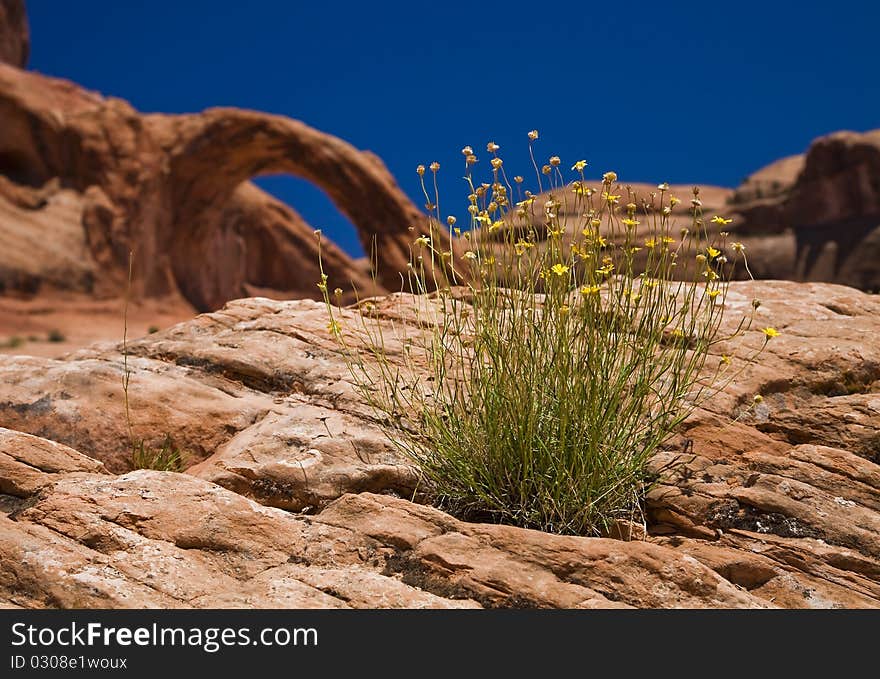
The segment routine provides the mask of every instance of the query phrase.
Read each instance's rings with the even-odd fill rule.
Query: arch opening
[[[289,174],[279,173],[259,175],[251,179],[254,184],[300,214],[307,224],[316,229],[321,229],[323,234],[355,260],[366,256],[356,228],[349,218],[341,212],[326,193],[309,181]]]

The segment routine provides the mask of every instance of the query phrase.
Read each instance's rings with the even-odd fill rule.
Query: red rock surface
[[[870,291],[880,290],[880,180],[880,129],[863,133],[839,132],[815,140],[804,154],[782,158],[753,173],[735,190],[712,186],[700,186],[703,213],[708,217],[717,214],[733,219],[733,223],[723,228],[731,233],[731,239],[745,243],[751,271],[756,278],[831,282],[844,284]],[[690,221],[691,186],[672,185],[669,192],[684,201],[672,213],[683,226]],[[629,184],[623,176],[615,192],[627,196],[627,185],[644,201],[657,185],[639,183]],[[571,218],[580,216],[567,213],[564,205],[559,214]],[[601,187],[601,180],[586,183],[594,188]],[[748,276],[744,268],[736,272],[741,279]],[[541,195],[536,203],[541,205],[548,196]],[[557,198],[566,191],[556,191]]]
[[[88,607],[698,607],[879,608],[880,604],[880,362],[878,298],[843,286],[779,281],[734,284],[725,303],[736,312],[760,297],[758,324],[773,324],[784,333],[722,393],[694,414],[652,462],[661,476],[646,500],[646,526],[633,526],[637,540],[563,537],[505,526],[467,523],[416,502],[416,473],[387,440],[350,382],[350,375],[326,329],[326,311],[312,299],[284,302],[267,298],[317,297],[317,245],[311,227],[295,212],[247,181],[262,173],[290,173],[315,183],[353,220],[368,251],[377,238],[383,286],[396,289],[412,240],[428,226],[377,157],[289,118],[229,108],[179,116],[140,114],[125,102],[86,91],[71,83],[20,70],[29,52],[26,18],[19,0],[0,1],[0,88],[0,447],[0,607],[55,608]],[[880,288],[880,132],[834,134],[816,141],[804,155],[783,159],[756,173],[737,190],[703,187],[704,209],[734,217],[734,235],[747,243],[753,271],[763,277],[840,281],[869,290]],[[127,365],[131,372],[130,401],[134,438],[158,445],[168,436],[185,452],[185,473],[134,470],[121,384]],[[325,241],[324,259],[331,286],[371,291],[366,267]],[[392,333],[415,322],[400,306],[406,295],[377,300],[392,358],[404,350]],[[127,357],[121,352],[122,304],[130,249],[136,252]],[[354,327],[355,311],[340,311],[343,327]],[[47,341],[56,326],[68,335],[60,342]],[[194,310],[217,310],[189,319]],[[685,199],[690,187],[673,188]]]
[[[30,51],[30,45],[29,30],[24,0],[0,0],[0,62],[5,62],[18,67],[24,67],[27,63]]]
[[[167,433],[187,452],[187,473],[132,471],[122,400],[123,360],[117,345],[98,345],[59,359],[0,356],[0,425],[13,430],[0,434],[0,568],[14,577],[0,582],[0,604],[33,607],[106,606],[295,606],[788,607],[793,608],[880,607],[880,347],[866,339],[880,330],[879,298],[843,286],[778,282],[733,283],[726,302],[734,313],[761,299],[757,325],[774,324],[783,333],[721,393],[691,417],[652,463],[663,473],[647,502],[647,538],[643,541],[563,537],[503,526],[466,523],[412,501],[416,476],[387,440],[358,396],[326,326],[326,313],[317,302],[248,299],[132,342],[130,350],[132,416],[136,435],[158,444]],[[402,351],[390,328],[407,322],[406,296],[378,300],[377,314],[387,319],[387,349],[393,357]],[[354,328],[354,311],[342,311],[343,325]],[[761,335],[754,329],[746,341],[759,344]],[[764,396],[758,407],[749,408],[755,393]]]
[[[397,186],[380,159],[341,140],[285,117],[235,109],[214,109],[195,115],[141,115],[120,99],[107,99],[67,82],[0,65],[0,170],[5,177],[0,187],[0,228],[23,240],[32,230],[28,223],[63,224],[71,242],[65,267],[79,274],[60,281],[52,277],[51,254],[40,251],[53,245],[40,243],[28,263],[0,260],[0,279],[7,288],[31,293],[43,283],[99,294],[118,294],[125,286],[129,249],[134,250],[134,294],[138,297],[178,297],[199,310],[215,309],[230,299],[264,290],[281,297],[317,297],[317,244],[312,230],[297,213],[248,183],[249,178],[266,173],[287,173],[307,179],[324,190],[354,223],[368,252],[376,241],[382,282],[399,288],[398,272],[406,267],[411,240],[427,227],[421,214]],[[351,297],[352,284],[369,293],[373,284],[361,265],[326,240],[323,251],[325,269]],[[63,215],[55,214],[61,201],[69,206]]]
[[[815,140],[805,154],[780,160],[754,174],[737,190],[730,208],[735,218],[734,232],[743,236],[742,241],[756,244],[761,253],[755,275],[803,280],[836,282],[871,291],[880,290],[880,268],[877,263],[880,252],[880,129],[863,133],[839,132]]]

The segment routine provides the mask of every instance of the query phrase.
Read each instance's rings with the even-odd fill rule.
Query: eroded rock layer
[[[880,316],[879,298],[843,286],[771,282],[733,284],[727,300],[731,322],[758,297],[762,302],[748,345],[762,342],[757,327],[772,324],[783,332],[731,384],[688,420],[680,433],[653,461],[662,478],[648,498],[646,540],[562,537],[505,526],[466,523],[412,501],[416,475],[395,451],[351,385],[318,302],[246,299],[130,344],[132,420],[136,437],[160,443],[167,434],[187,453],[187,473],[132,471],[122,399],[123,358],[119,346],[97,345],[60,360],[0,356],[0,499],[2,532],[0,602],[20,606],[294,606],[787,607],[880,607],[880,348],[871,340]],[[404,297],[379,299],[376,313],[386,321],[391,356],[403,350],[390,333],[409,321]],[[355,327],[353,309],[342,312],[343,327]]]
[[[62,268],[76,273],[60,281],[52,259],[59,244],[49,238],[35,243],[24,263],[0,254],[0,287],[33,294],[43,285],[104,294],[119,294],[126,285],[129,252],[134,251],[134,295],[181,297],[198,310],[216,309],[228,300],[262,291],[281,297],[317,297],[318,245],[312,228],[292,209],[271,198],[247,180],[264,173],[288,173],[308,180],[326,192],[357,228],[366,252],[377,252],[380,287],[375,287],[364,267],[325,239],[322,251],[325,269],[351,297],[355,285],[363,294],[382,289],[381,282],[399,289],[398,272],[406,268],[411,240],[428,227],[424,217],[399,188],[379,158],[290,118],[236,109],[213,109],[194,115],[141,115],[125,102],[83,90],[72,83],[0,65],[0,239],[13,247],[31,223],[51,223],[53,229],[63,228],[72,240]],[[441,241],[449,237],[442,229],[434,234]]]

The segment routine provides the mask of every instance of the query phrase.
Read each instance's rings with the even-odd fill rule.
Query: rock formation
[[[871,291],[880,290],[880,268],[877,263],[880,252],[880,129],[863,133],[838,132],[815,140],[805,154],[781,159],[753,174],[734,193],[726,210],[735,218],[730,230],[746,243],[754,244],[756,275],[766,278],[835,282]]]
[[[192,115],[142,115],[125,102],[83,90],[72,83],[21,70],[28,57],[28,30],[22,0],[0,0],[0,291],[9,299],[71,291],[103,305],[109,318],[127,281],[129,251],[134,251],[133,293],[178,319],[193,309],[213,311],[125,344],[97,343],[59,358],[0,354],[0,607],[48,608],[239,607],[365,608],[602,607],[879,608],[880,600],[880,344],[864,341],[880,330],[880,298],[838,284],[734,282],[724,303],[735,313],[761,299],[756,327],[772,324],[783,332],[720,393],[695,412],[651,462],[659,480],[645,500],[646,526],[622,525],[603,538],[564,537],[506,526],[464,522],[420,502],[416,472],[388,441],[351,382],[317,297],[317,240],[301,216],[248,182],[262,173],[290,173],[319,185],[354,223],[368,252],[376,241],[381,280],[375,287],[365,267],[325,240],[322,255],[332,285],[369,293],[398,288],[413,239],[429,229],[425,216],[406,197],[377,157],[289,118],[235,109],[215,109]],[[756,276],[840,281],[869,290],[880,288],[880,132],[834,134],[816,141],[805,155],[783,159],[755,174],[736,190],[706,186],[701,194],[705,211],[734,216],[734,236],[746,242]],[[135,470],[121,383],[128,370],[131,434],[149,447],[167,441],[184,452],[182,473]],[[406,310],[406,294],[375,298],[391,359],[405,351],[397,333],[417,322]],[[339,312],[344,333],[356,327],[356,309]],[[455,247],[445,230],[435,231],[438,247]],[[78,316],[96,322],[96,306],[84,306]],[[0,308],[14,324],[24,311]],[[756,347],[763,337],[753,329],[746,340]],[[690,187],[673,187],[686,200]],[[142,330],[154,318],[140,315]]]
[[[0,0],[0,61],[22,68],[27,64],[30,51],[30,45],[29,30],[24,0]]]
[[[841,283],[872,291],[880,290],[880,216],[880,129],[865,133],[839,132],[815,141],[806,156],[803,169],[784,202],[784,219],[794,230],[798,247],[797,276],[813,280],[835,280]]]
[[[296,212],[256,188],[247,180],[264,173],[288,173],[307,179],[323,189],[355,225],[367,252],[377,251],[381,283],[399,288],[398,272],[406,268],[411,240],[428,227],[425,218],[400,190],[378,157],[289,118],[235,109],[215,109],[192,115],[141,115],[120,99],[107,99],[66,82],[0,64],[0,215],[3,240],[29,254],[30,263],[0,258],[0,286],[27,292],[45,283],[104,294],[118,294],[126,282],[129,250],[134,250],[134,294],[143,297],[181,297],[198,310],[215,309],[230,299],[268,290],[282,297],[317,297],[317,243],[312,230]],[[365,292],[374,291],[369,275],[331,242],[324,241],[324,270],[350,295],[352,285]],[[34,234],[29,225],[51,223],[54,230],[64,230],[66,260],[56,267],[58,244],[54,239],[23,250],[19,246]],[[447,235],[444,230],[434,235],[442,242]],[[71,273],[59,281],[58,270]]]
[[[261,293],[284,298],[317,296],[317,246],[312,230],[295,211],[267,195],[247,180],[264,173],[288,173],[307,179],[324,190],[357,227],[365,250],[378,253],[378,289],[362,266],[326,240],[323,253],[327,272],[351,297],[352,286],[366,293],[399,288],[398,272],[405,268],[413,238],[429,229],[426,217],[406,198],[377,156],[357,150],[341,140],[284,117],[234,109],[214,109],[195,115],[141,115],[121,100],[102,97],[66,82],[0,64],[0,236],[5,246],[0,254],[0,289],[32,294],[44,286],[112,296],[125,287],[129,250],[134,250],[135,296],[180,298],[198,310],[214,310],[230,299]],[[733,234],[747,244],[753,271],[757,277],[840,282],[869,290],[880,287],[875,255],[880,243],[880,132],[839,133],[817,140],[805,155],[783,159],[754,174],[737,190],[702,187],[703,207],[734,216]],[[6,1],[0,23],[5,34],[26,36],[26,21],[16,13],[20,3]],[[434,236],[441,248],[451,247],[448,231],[437,226]],[[672,187],[687,196],[690,187]],[[635,186],[643,194],[654,187]]]
[[[863,133],[839,132],[815,140],[806,153],[780,159],[752,174],[735,190],[712,186],[700,186],[703,213],[709,218],[717,213],[733,219],[733,223],[723,228],[731,233],[730,239],[745,243],[751,271],[756,278],[835,282],[870,291],[880,290],[880,170],[880,129]],[[672,211],[680,224],[685,225],[690,221],[691,186],[673,185],[669,191],[684,201]],[[655,185],[632,183],[631,188],[642,200],[657,190]],[[622,182],[614,191],[626,196],[627,181]],[[560,215],[579,218],[569,206],[569,215],[564,205]],[[550,193],[538,197],[536,204],[544,204]],[[748,273],[741,267],[736,275],[745,279]],[[602,183],[598,180],[587,184],[597,187]],[[719,230],[708,223],[709,230]]]
[[[108,606],[294,606],[787,607],[880,607],[880,398],[880,348],[863,340],[880,322],[879,298],[840,285],[734,282],[726,302],[734,313],[760,297],[758,324],[773,324],[784,332],[728,388],[695,413],[654,462],[663,475],[647,500],[646,540],[562,537],[505,526],[466,523],[412,501],[416,475],[387,441],[353,386],[326,326],[326,312],[314,301],[239,300],[130,345],[132,418],[136,437],[159,443],[167,433],[187,452],[187,473],[131,471],[121,391],[123,361],[119,346],[97,345],[59,360],[0,356],[0,435],[0,570],[13,576],[0,580],[0,605],[35,607]],[[405,297],[378,299],[378,315],[401,330]],[[345,328],[354,328],[354,310],[347,309],[341,319]],[[388,335],[391,356],[402,348]],[[764,401],[749,408],[758,392]],[[746,341],[761,342],[754,330]]]

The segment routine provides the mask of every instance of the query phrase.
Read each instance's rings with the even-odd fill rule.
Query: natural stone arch
[[[323,190],[354,225],[367,253],[375,237],[380,288],[373,287],[369,274],[331,242],[324,241],[324,266],[334,285],[367,293],[400,288],[399,272],[406,268],[413,239],[430,230],[427,217],[409,200],[377,157],[299,122],[279,116],[234,109],[213,109],[197,115],[142,115],[120,99],[107,99],[69,83],[0,64],[0,104],[6,124],[0,131],[0,153],[14,153],[16,173],[26,170],[36,179],[77,191],[83,198],[83,242],[102,275],[97,287],[103,293],[120,292],[126,284],[129,252],[134,251],[133,296],[181,296],[200,311],[219,307],[229,299],[261,293],[292,297],[317,297],[317,244],[311,228],[294,210],[271,198],[247,180],[262,174],[287,173],[311,182]],[[450,248],[449,233],[436,227],[434,235],[437,247]],[[284,266],[259,267],[263,255],[282,259]],[[234,259],[237,251],[246,263]]]
[[[284,117],[234,109],[211,109],[197,116],[181,117],[177,122],[174,137],[163,145],[168,155],[171,200],[175,207],[174,231],[216,222],[215,212],[223,208],[223,197],[250,178],[265,174],[288,174],[309,181],[325,192],[340,211],[348,217],[357,230],[365,252],[377,251],[377,279],[389,290],[400,285],[399,273],[405,269],[409,260],[411,243],[418,235],[429,233],[428,218],[407,197],[379,158],[370,152],[360,151],[341,139],[321,132],[301,122]],[[433,228],[436,246],[448,250],[451,241],[445,229]]]

